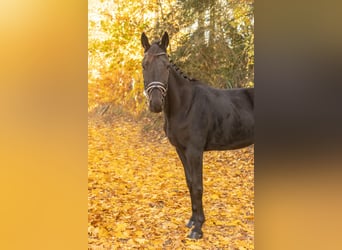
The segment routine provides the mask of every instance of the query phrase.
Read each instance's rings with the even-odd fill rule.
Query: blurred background
[[[213,86],[223,88],[254,86],[254,28],[253,1],[232,1],[212,0],[196,1],[192,0],[180,1],[174,0],[132,1],[90,0],[88,6],[88,50],[89,108],[92,109],[96,103],[111,102],[122,105],[132,113],[139,114],[146,108],[142,81],[141,62],[143,55],[140,39],[141,33],[145,32],[151,41],[160,38],[164,31],[169,32],[170,42],[168,53],[177,66],[190,77],[202,80]]]

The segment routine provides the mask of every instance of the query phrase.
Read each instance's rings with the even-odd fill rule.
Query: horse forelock
[[[164,52],[164,51],[160,46],[160,42],[158,41],[154,41],[151,45],[150,47],[145,54],[155,54],[160,52]]]

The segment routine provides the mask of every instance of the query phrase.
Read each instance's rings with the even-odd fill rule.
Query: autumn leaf
[[[156,130],[146,131],[145,126],[154,122],[148,118],[140,119],[135,119],[126,115],[114,116],[108,111],[112,115],[110,123],[104,115],[89,113],[88,130],[88,238],[89,249],[254,249],[254,172],[253,147],[233,151],[205,152],[204,157],[204,192],[203,199],[206,221],[203,227],[204,237],[198,241],[188,240],[186,237],[189,231],[185,224],[191,213],[190,197],[186,185],[183,167],[173,147],[166,141],[161,127]]]

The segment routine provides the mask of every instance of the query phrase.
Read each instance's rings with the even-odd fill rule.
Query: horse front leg
[[[183,166],[186,179],[187,186],[190,194],[190,198],[191,196],[192,197],[192,180],[191,169],[189,165],[183,149],[179,147],[176,147],[176,151],[181,161]],[[186,225],[188,228],[192,228],[194,226],[195,222],[195,217],[193,212],[192,215]],[[192,202],[192,198],[191,199],[191,203]]]
[[[203,151],[196,149],[192,147],[188,147],[185,152],[185,156],[187,160],[187,164],[190,170],[189,173],[191,181],[190,186],[191,184],[190,192],[191,196],[192,210],[192,216],[188,224],[191,223],[191,227],[194,223],[194,227],[191,231],[188,237],[192,239],[199,239],[203,237],[202,226],[205,220],[202,201],[203,191]]]

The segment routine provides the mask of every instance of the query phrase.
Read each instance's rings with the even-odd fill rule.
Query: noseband
[[[152,91],[152,90],[156,88],[160,90],[163,97],[165,97],[167,93],[167,85],[161,82],[157,81],[152,81],[154,82],[149,83],[147,86],[146,90],[144,92],[145,96],[149,97]]]
[[[150,98],[150,96],[153,90],[156,89],[160,90],[161,94],[162,94],[162,98],[164,99],[167,93],[168,86],[167,82],[166,84],[158,81],[152,81],[147,85],[145,91],[144,89],[144,94],[149,100]],[[154,56],[166,55],[166,53],[165,52],[161,52],[153,55]]]

